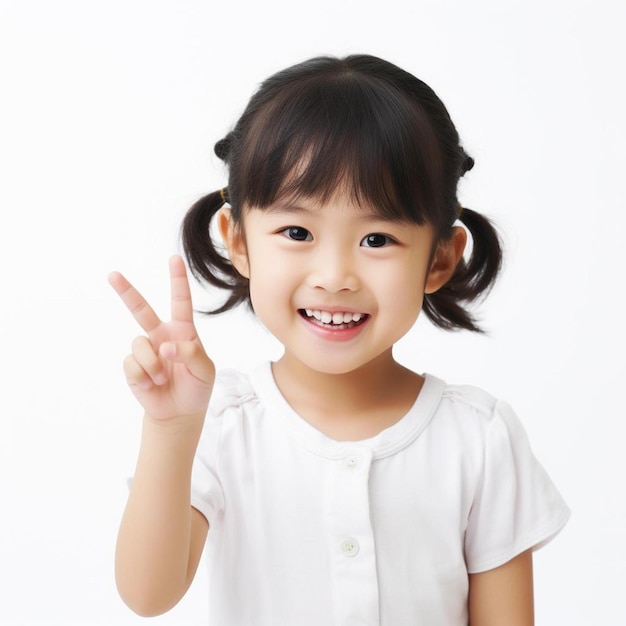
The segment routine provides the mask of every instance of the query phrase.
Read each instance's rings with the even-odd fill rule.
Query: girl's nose
[[[339,251],[333,252],[326,250],[316,255],[309,272],[308,283],[312,288],[320,288],[330,293],[334,293],[346,290],[349,291],[356,291],[359,287],[360,282],[356,271],[354,259],[344,253]]]

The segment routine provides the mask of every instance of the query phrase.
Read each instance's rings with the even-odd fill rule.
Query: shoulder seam
[[[477,387],[469,386],[450,385],[446,387],[442,394],[442,398],[459,401],[465,404],[481,414],[488,416],[493,416],[499,400],[487,392]]]

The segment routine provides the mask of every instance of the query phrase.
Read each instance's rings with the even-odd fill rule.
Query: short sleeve
[[[224,419],[230,409],[236,409],[251,395],[251,388],[245,376],[237,371],[226,370],[219,373],[216,379],[208,411],[192,467],[191,498],[191,505],[203,514],[209,523],[219,515],[224,506],[224,496],[219,477],[219,461],[220,443]]]
[[[191,505],[195,508],[211,523],[222,510],[224,501],[223,493],[217,470],[220,432],[221,428],[221,418],[209,414],[206,419],[192,466],[191,495]]]
[[[470,512],[465,537],[465,551],[468,573],[477,573],[498,567],[529,548],[538,549],[550,541],[561,530],[568,520],[570,511],[554,484],[531,450],[524,428],[510,407],[502,402],[497,402],[486,434],[483,471]]]

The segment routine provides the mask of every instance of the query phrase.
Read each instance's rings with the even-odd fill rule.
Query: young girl
[[[523,429],[510,407],[477,388],[447,384],[433,375],[414,373],[393,360],[393,345],[412,327],[421,310],[440,328],[479,330],[466,305],[490,288],[502,262],[498,237],[488,219],[458,204],[457,180],[473,166],[442,102],[425,83],[382,59],[362,55],[343,58],[317,58],[279,72],[262,84],[232,131],[214,149],[229,167],[228,187],[205,196],[190,209],[183,224],[183,245],[193,275],[229,293],[219,313],[246,301],[285,348],[281,358],[246,375],[231,371],[218,373],[198,338],[184,263],[179,256],[170,260],[172,321],[164,322],[119,272],[109,280],[147,335],[136,339],[123,370],[145,413],[140,454],[118,538],[116,569],[118,588],[125,602],[140,615],[158,615],[175,605],[190,586],[206,541],[210,578],[210,623],[217,626],[399,625],[458,626],[526,626],[533,623],[532,551],[547,542],[566,524],[568,509],[530,449]],[[463,258],[468,230],[472,240],[471,256]],[[227,250],[212,238],[214,222]]]

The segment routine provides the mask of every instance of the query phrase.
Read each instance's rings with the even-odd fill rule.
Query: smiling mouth
[[[365,313],[339,312],[332,312],[314,309],[298,309],[299,314],[308,321],[328,329],[339,330],[343,330],[355,327],[365,322],[369,315]]]

